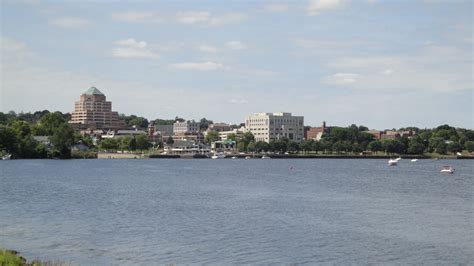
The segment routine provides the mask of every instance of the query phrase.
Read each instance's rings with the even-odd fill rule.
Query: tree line
[[[357,154],[365,151],[369,151],[374,153],[383,152],[387,154],[405,154],[420,155],[428,153],[436,153],[441,154],[456,153],[465,150],[472,153],[474,150],[474,131],[466,129],[452,127],[448,125],[443,125],[433,129],[420,129],[415,127],[399,129],[399,131],[411,130],[416,133],[412,136],[405,136],[395,137],[390,139],[378,140],[371,134],[367,132],[367,127],[353,125],[346,127],[332,127],[319,141],[313,140],[306,140],[300,143],[284,138],[268,142],[256,141],[251,132],[244,133],[242,138],[237,141],[237,149],[242,152],[299,152],[306,153],[310,152],[323,153],[352,153]]]

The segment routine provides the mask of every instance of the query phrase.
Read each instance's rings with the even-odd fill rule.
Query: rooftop
[[[90,87],[88,90],[83,93],[83,94],[92,95],[105,95],[102,92],[95,87]]]

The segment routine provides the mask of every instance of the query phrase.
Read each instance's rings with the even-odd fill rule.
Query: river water
[[[68,263],[85,265],[178,264],[403,264],[474,264],[474,201],[473,162],[468,160],[420,160],[414,163],[403,159],[396,168],[387,166],[386,160],[303,159],[207,160],[150,159],[146,160],[24,160],[0,161],[0,247],[18,250],[29,259],[57,260]],[[443,175],[438,172],[447,163],[457,169],[453,175]]]

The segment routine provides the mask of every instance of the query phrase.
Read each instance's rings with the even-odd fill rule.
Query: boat
[[[417,159],[412,159],[411,162],[415,162],[419,160]]]
[[[237,157],[235,156],[230,157],[233,159],[237,159]]]
[[[444,167],[440,170],[440,174],[441,173],[453,174],[455,170],[452,166],[443,166]]]
[[[250,156],[246,156],[245,159],[248,160],[246,159],[251,159],[251,157]]]
[[[3,156],[2,155],[2,160],[10,160],[11,158],[11,154],[7,154]]]
[[[225,158],[225,154],[215,154],[211,156],[211,159],[221,159]]]
[[[265,155],[264,155],[260,158],[265,159],[270,159],[270,157]]]
[[[396,166],[399,160],[397,159],[391,159],[388,161],[388,165],[391,166]]]

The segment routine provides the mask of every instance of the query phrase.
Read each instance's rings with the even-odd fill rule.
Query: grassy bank
[[[45,261],[35,260],[28,262],[24,257],[20,256],[18,251],[13,250],[1,249],[0,247],[0,266],[62,266],[69,265],[68,263],[53,261]]]

